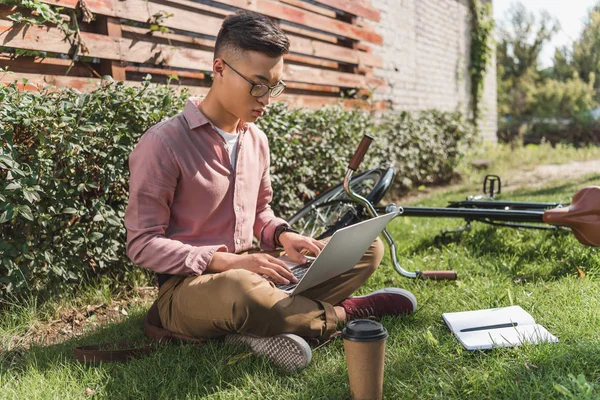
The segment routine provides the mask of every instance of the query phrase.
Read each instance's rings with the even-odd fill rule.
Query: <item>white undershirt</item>
[[[225,131],[215,126],[215,128],[219,134],[223,137],[226,142],[226,145],[228,149],[231,164],[234,171],[235,171],[237,152],[238,143],[239,135],[237,134],[232,134]]]

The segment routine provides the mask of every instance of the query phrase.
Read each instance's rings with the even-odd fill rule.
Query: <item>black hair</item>
[[[267,17],[251,11],[239,11],[226,17],[223,22],[217,37],[215,45],[214,58],[222,57],[224,53],[230,53],[235,57],[248,50],[260,52],[274,58],[288,53],[290,44],[289,40],[283,31],[278,27]]]

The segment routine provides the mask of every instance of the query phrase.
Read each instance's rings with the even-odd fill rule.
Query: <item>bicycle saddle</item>
[[[544,222],[553,225],[570,227],[576,237],[582,244],[590,246],[600,246],[600,186],[591,186],[578,191],[575,195],[569,207],[551,209],[544,212],[543,218]]]

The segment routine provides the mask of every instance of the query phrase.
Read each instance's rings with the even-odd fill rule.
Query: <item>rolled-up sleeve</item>
[[[166,237],[171,212],[170,207],[174,198],[178,180],[181,174],[179,166],[168,144],[151,129],[140,140],[129,159],[130,177],[129,200],[125,216],[125,224],[127,231],[127,255],[135,264],[157,273],[163,273],[177,275],[198,275],[203,273],[216,251],[227,251],[227,246],[194,246]]]
[[[269,169],[270,161],[267,148],[266,165],[263,171],[258,194],[256,216],[253,230],[254,234],[260,241],[260,249],[267,251],[272,251],[276,249],[275,235],[275,231],[277,227],[283,224],[287,225],[287,221],[283,219],[275,217],[270,205],[272,198],[272,190]]]

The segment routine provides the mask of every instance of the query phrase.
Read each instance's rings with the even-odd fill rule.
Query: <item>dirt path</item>
[[[502,182],[504,187],[509,190],[514,190],[526,187],[538,187],[543,186],[547,181],[574,179],[582,176],[600,172],[600,160],[589,160],[587,161],[577,161],[566,164],[560,164],[539,165],[530,170],[523,171],[519,173],[513,173],[510,177],[504,178]]]

